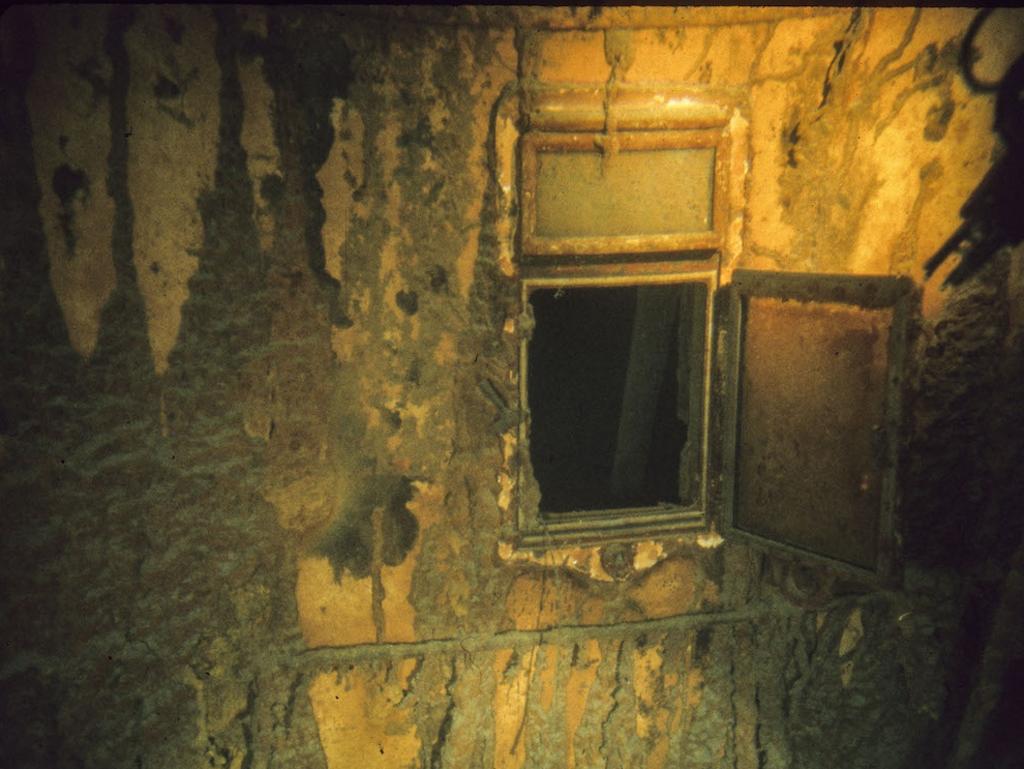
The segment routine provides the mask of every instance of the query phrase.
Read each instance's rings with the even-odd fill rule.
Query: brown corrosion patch
[[[740,398],[742,437],[737,448],[737,520],[741,529],[871,569],[876,561],[881,469],[877,458],[884,417],[888,332],[892,310],[865,309],[838,304],[810,303],[754,297],[749,300],[745,326],[744,361]]]

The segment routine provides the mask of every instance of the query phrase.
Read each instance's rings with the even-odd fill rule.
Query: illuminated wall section
[[[998,742],[1000,699],[971,698],[972,685],[1007,687],[1015,593],[1000,590],[1019,534],[1020,334],[1024,292],[1019,253],[1002,253],[976,279],[953,291],[923,279],[922,264],[960,223],[958,210],[998,156],[991,94],[971,92],[959,71],[958,47],[975,11],[950,8],[500,8],[88,6],[9,8],[0,19],[2,211],[0,234],[0,493],[3,534],[0,765],[24,767],[631,767],[662,768],[907,767],[959,754],[963,766]],[[905,276],[923,293],[923,316],[909,351],[916,397],[902,443],[902,575],[894,588],[863,592],[710,527],[684,536],[531,550],[513,546],[521,316],[517,141],[530,113],[526,87],[595,88],[602,94],[645,84],[716,90],[739,102],[746,151],[735,160],[736,213],[722,223],[721,285],[738,269]],[[643,173],[644,157],[624,152],[616,171],[662,201],[607,199],[651,232],[677,214],[692,228],[706,227],[705,198]],[[979,71],[993,79],[1019,54],[1020,12],[1004,11],[978,33]],[[868,312],[857,340],[829,338],[825,309],[802,343],[871,361],[881,343]],[[564,176],[600,188],[594,156],[545,161],[542,193],[557,197]],[[785,366],[793,346],[775,346],[768,305],[754,333],[762,367]],[[582,219],[538,219],[547,234],[600,225],[610,211],[596,206]],[[708,169],[705,155],[679,152],[679,174]]]

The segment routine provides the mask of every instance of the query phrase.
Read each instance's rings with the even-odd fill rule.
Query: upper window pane
[[[537,157],[536,236],[545,237],[668,235],[672,234],[706,232],[712,229],[712,208],[715,148],[673,148],[667,149],[621,150],[607,160],[597,151],[539,152]]]
[[[721,129],[707,128],[683,131],[630,131],[609,135],[585,133],[527,133],[521,141],[522,195],[522,254],[557,259],[573,255],[588,259],[602,255],[676,254],[675,258],[691,258],[697,252],[720,248],[726,218],[724,160],[728,154],[728,137]]]

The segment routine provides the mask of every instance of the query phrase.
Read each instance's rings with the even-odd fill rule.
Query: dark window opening
[[[527,398],[531,414],[530,453],[533,471],[541,492],[540,513],[553,513],[691,504],[698,489],[707,288],[698,282],[672,284],[606,287],[574,286],[533,289],[528,296],[536,323],[527,354]]]

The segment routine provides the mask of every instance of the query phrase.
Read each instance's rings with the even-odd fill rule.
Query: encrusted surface
[[[664,82],[728,89],[748,104],[748,183],[723,276],[736,267],[911,275],[956,226],[958,208],[991,164],[991,97],[970,94],[956,72],[956,48],[972,12],[959,9],[622,9],[286,10],[129,7],[8,10],[0,21],[3,79],[0,161],[6,182],[0,197],[0,472],[2,476],[2,764],[23,767],[743,767],[909,767],[925,749],[942,753],[970,708],[965,692],[980,654],[968,629],[987,626],[1018,529],[1001,525],[1018,501],[1021,286],[1019,262],[1005,256],[952,298],[929,285],[915,364],[921,373],[915,432],[909,438],[905,587],[858,597],[838,591],[824,609],[792,605],[784,565],[733,543],[639,542],[616,580],[592,548],[518,557],[504,551],[515,430],[499,403],[515,403],[518,296],[511,253],[511,160],[489,148],[514,143],[514,125],[498,96],[518,77],[590,84]]]

